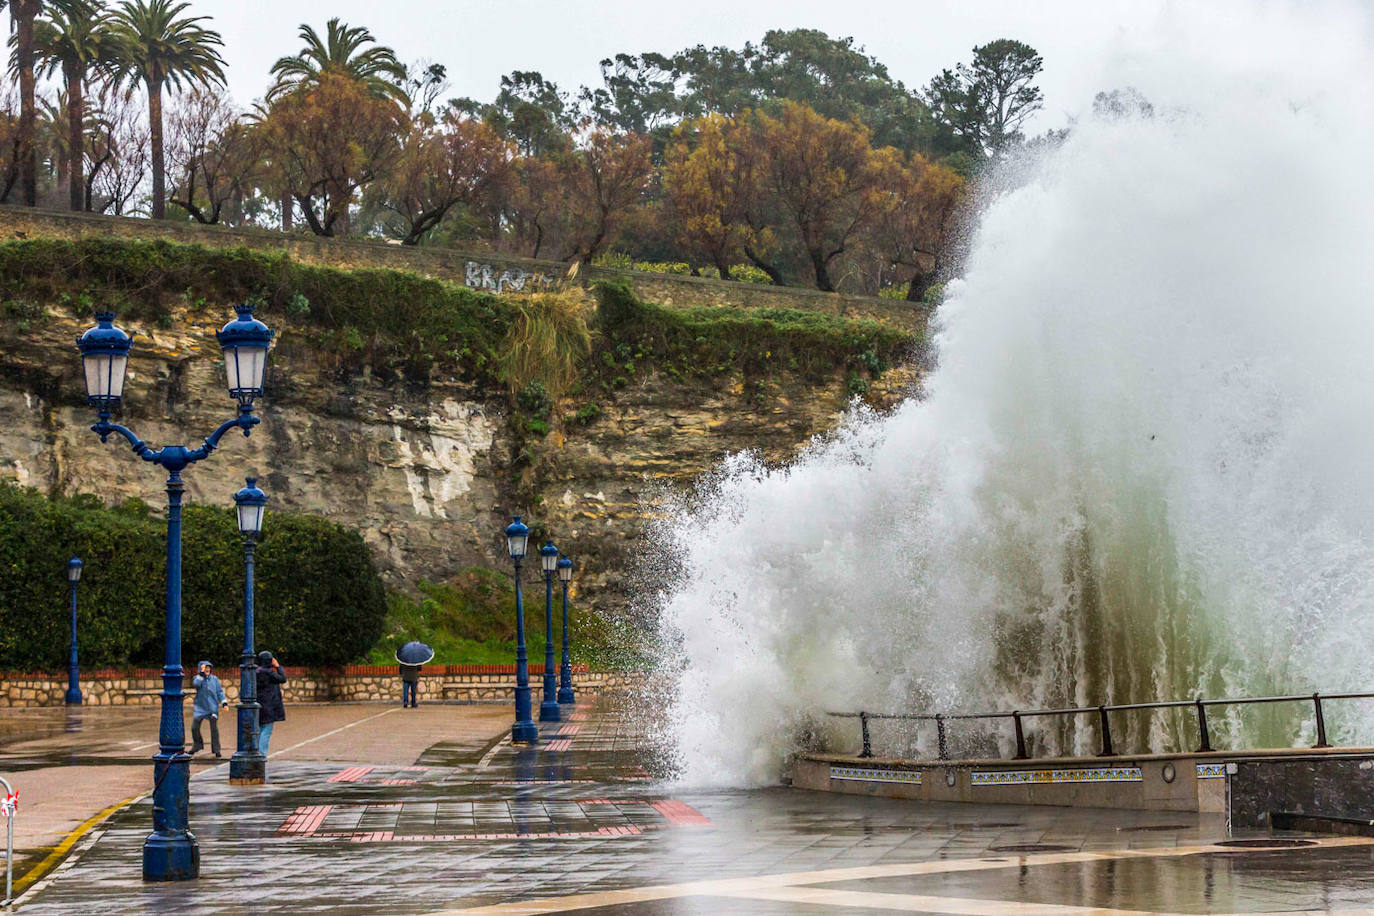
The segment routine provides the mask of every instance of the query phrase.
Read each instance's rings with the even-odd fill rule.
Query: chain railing
[[[875,720],[894,720],[935,722],[938,754],[940,760],[949,760],[948,733],[950,723],[967,720],[1011,720],[1016,751],[1013,760],[1028,759],[1023,720],[1028,718],[1094,715],[1098,718],[1101,740],[1100,757],[1117,756],[1112,739],[1110,714],[1116,712],[1191,708],[1195,711],[1199,742],[1197,752],[1213,752],[1207,717],[1208,708],[1246,705],[1301,702],[1312,704],[1315,722],[1316,742],[1314,748],[1329,748],[1323,706],[1324,701],[1374,698],[1374,693],[1314,693],[1299,695],[1161,701],[1150,703],[1118,704],[1051,709],[1016,710],[1007,712],[952,713],[915,713],[827,712],[831,717],[860,719],[862,747],[859,757],[873,757],[870,723]]]

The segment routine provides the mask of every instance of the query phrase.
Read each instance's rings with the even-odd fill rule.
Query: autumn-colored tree
[[[180,98],[169,118],[170,135],[168,171],[170,178],[168,200],[202,224],[220,223],[227,207],[243,199],[263,176],[263,133],[254,129],[223,93],[211,87],[197,87]]]
[[[633,207],[641,203],[652,176],[652,140],[644,135],[615,133],[602,128],[593,128],[580,147],[565,160],[564,179],[567,183],[571,208],[571,230],[567,239],[565,260],[593,258],[614,241],[616,232]]]
[[[380,206],[391,214],[390,225],[406,245],[417,245],[421,238],[440,225],[455,207],[479,208],[492,206],[498,191],[506,186],[512,173],[513,146],[485,123],[449,111],[436,126],[423,119],[412,128],[395,164],[378,183]]]
[[[281,185],[299,207],[314,234],[331,237],[347,225],[348,209],[359,191],[388,171],[398,160],[407,125],[404,111],[395,101],[372,94],[364,82],[327,70],[312,84],[281,96],[271,106],[262,124],[268,150]]]
[[[905,160],[896,150],[884,150],[880,163],[881,179],[874,191],[878,214],[870,233],[871,249],[880,261],[906,273],[907,300],[919,301],[941,273],[957,227],[957,215],[966,191],[966,179],[950,169],[916,153]]]
[[[495,238],[498,248],[535,259],[546,255],[560,244],[568,211],[567,188],[560,163],[550,156],[524,156],[513,163],[513,178],[503,199],[501,219],[502,230]]]
[[[874,157],[868,129],[857,123],[847,123],[823,117],[804,105],[785,101],[776,117],[756,112],[753,117],[752,138],[759,167],[760,183],[766,196],[786,218],[788,225],[807,261],[817,289],[835,291],[832,265],[878,216],[884,203],[880,195],[874,194],[884,170]]]
[[[675,223],[678,239],[688,255],[715,266],[721,277],[727,277],[731,265],[739,260],[745,247],[757,240],[745,217],[748,199],[755,193],[756,178],[751,149],[743,130],[733,119],[720,115],[707,115],[678,125],[666,150],[662,176],[664,199],[668,215]]]

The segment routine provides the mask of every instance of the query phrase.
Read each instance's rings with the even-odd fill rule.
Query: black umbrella
[[[423,665],[429,662],[434,656],[434,650],[426,644],[416,641],[411,641],[403,645],[395,654],[397,661],[402,664],[409,665]]]

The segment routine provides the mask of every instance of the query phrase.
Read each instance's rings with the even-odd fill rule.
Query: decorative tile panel
[[[1223,779],[1227,776],[1226,769],[1226,763],[1220,763],[1196,764],[1196,779]]]
[[[1142,782],[1142,775],[1140,767],[1094,767],[1090,768],[989,771],[972,771],[970,784],[976,787],[1017,785],[1091,783]]]
[[[830,766],[830,779],[835,780],[845,780],[916,785],[920,785],[922,781],[922,775],[921,771],[883,769],[843,766]]]

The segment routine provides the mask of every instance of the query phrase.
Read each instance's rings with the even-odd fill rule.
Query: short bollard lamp
[[[570,656],[569,613],[568,599],[570,583],[574,569],[573,561],[566,556],[561,556],[557,563],[557,574],[562,586],[562,651],[560,673],[560,683],[557,700],[561,704],[575,704],[575,696],[572,679],[572,668]]]
[[[68,669],[69,681],[65,696],[65,703],[69,705],[80,705],[84,699],[79,686],[78,649],[77,636],[77,588],[82,573],[83,563],[78,557],[72,557],[67,564],[67,573],[70,595],[70,639]]]
[[[225,359],[228,394],[238,402],[237,416],[223,423],[196,448],[170,444],[154,450],[129,429],[110,420],[122,399],[133,339],[113,324],[114,313],[96,313],[97,324],[78,339],[88,402],[97,409],[98,420],[91,428],[104,443],[112,433],[124,438],[138,457],[167,471],[167,542],[163,685],[158,752],[154,757],[153,830],[143,845],[143,878],[148,881],[191,880],[199,875],[199,847],[188,825],[190,756],[185,753],[181,652],[181,552],[183,469],[212,455],[227,432],[238,428],[246,437],[261,420],[253,414],[254,400],[262,394],[267,354],[274,333],[253,316],[252,306],[236,306],[237,317],[216,334]]]
[[[521,522],[521,516],[515,516],[513,522],[506,530],[509,553],[514,565],[517,635],[515,705],[515,722],[512,729],[512,742],[538,743],[538,730],[532,719],[531,689],[529,683],[521,577],[522,564],[528,544],[529,528]]]
[[[268,497],[256,484],[256,478],[246,478],[246,486],[234,494],[238,527],[243,540],[245,559],[244,636],[239,697],[237,708],[237,749],[230,759],[229,774],[230,783],[238,785],[262,784],[265,780],[265,757],[259,749],[259,708],[256,691],[257,668],[254,647],[254,629],[255,545],[261,530]]]
[[[543,673],[543,699],[540,712],[540,722],[556,722],[562,720],[557,699],[557,678],[555,672],[555,662],[552,607],[552,584],[558,563],[559,551],[552,541],[548,541],[539,551],[546,585],[546,621],[545,654]]]

